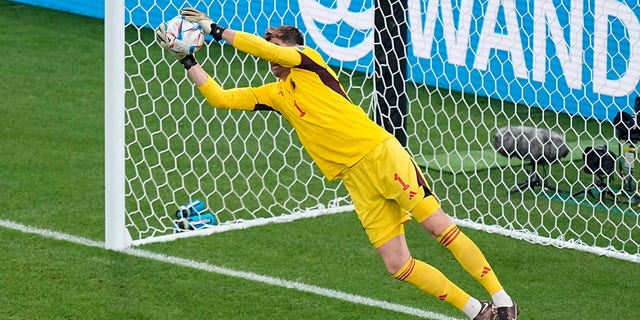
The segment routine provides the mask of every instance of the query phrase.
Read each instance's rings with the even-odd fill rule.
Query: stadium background
[[[570,49],[545,44],[545,52],[551,60],[536,66],[543,79],[534,75],[535,45],[550,40],[552,30],[536,29],[534,15],[555,2],[542,0],[528,1],[514,1],[515,13],[502,12],[488,15],[488,8],[495,9],[496,1],[474,2],[472,13],[474,22],[469,27],[470,36],[468,46],[462,47],[463,60],[456,65],[450,62],[449,55],[460,55],[459,50],[447,52],[446,41],[439,41],[432,46],[433,39],[448,38],[443,26],[437,23],[425,27],[425,22],[431,19],[424,12],[438,12],[420,7],[422,1],[409,0],[410,41],[407,48],[411,79],[417,82],[517,103],[602,120],[613,120],[620,110],[633,112],[633,92],[640,92],[640,68],[633,67],[640,62],[640,41],[630,41],[628,37],[638,40],[640,6],[634,6],[634,0],[588,0],[554,7],[561,29],[556,31],[562,34],[566,45],[575,38],[582,40]],[[260,33],[270,25],[270,20],[256,13],[262,11],[273,12],[271,20],[297,26],[306,33],[315,28],[312,17],[295,14],[316,1],[303,0],[299,1],[247,2],[212,2],[207,4],[210,13],[216,15],[219,22],[230,27],[252,33]],[[372,47],[368,42],[366,31],[357,31],[341,23],[334,26],[323,26],[322,33],[308,38],[309,45],[320,49],[331,64],[371,73]],[[183,6],[204,6],[198,1],[173,1],[175,10],[161,11],[167,0],[126,0],[127,8],[134,8],[126,19],[135,25],[155,28],[163,19],[174,17]],[[71,12],[97,18],[104,18],[104,2],[89,2],[77,0],[17,0],[22,2]],[[500,42],[508,41],[508,44],[486,44],[491,47],[512,47],[476,66],[474,61],[486,58],[477,56],[481,44],[480,34],[509,35],[491,38]],[[327,42],[339,47],[357,50],[348,57],[337,57],[322,49],[322,45],[313,41]],[[360,0],[349,3],[350,13],[359,14],[361,19],[368,19],[362,13],[372,8],[373,0]],[[556,51],[569,50],[567,60],[561,61],[555,56]],[[243,22],[245,16],[260,17],[249,25]],[[454,21],[461,21],[458,8],[452,10]],[[330,12],[308,12],[320,16],[334,14]],[[484,16],[492,16],[494,21],[484,21]],[[513,62],[505,64],[510,54]],[[518,65],[517,55],[525,65]],[[154,7],[154,2],[162,4]]]

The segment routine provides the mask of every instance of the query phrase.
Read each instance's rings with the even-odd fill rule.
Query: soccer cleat
[[[514,302],[512,306],[510,307],[501,307],[497,308],[497,311],[495,319],[498,320],[516,320],[519,314],[519,308],[515,302]]]
[[[481,308],[479,312],[473,319],[474,320],[495,320],[496,310],[494,303],[490,301],[480,301],[481,305]]]

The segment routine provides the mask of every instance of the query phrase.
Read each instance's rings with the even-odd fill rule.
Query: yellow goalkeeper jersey
[[[246,110],[273,110],[278,112],[291,124],[305,149],[329,181],[338,178],[344,170],[357,162],[378,144],[393,136],[370,119],[361,107],[353,104],[338,80],[336,75],[327,65],[318,52],[306,46],[294,47],[279,46],[269,42],[260,37],[242,32],[237,32],[233,44],[237,49],[257,57],[291,68],[290,73],[285,80],[266,84],[258,87],[250,87],[225,90],[211,77],[199,89],[211,106],[218,108]]]

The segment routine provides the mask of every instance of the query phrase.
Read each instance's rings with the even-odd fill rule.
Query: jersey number
[[[302,117],[306,115],[306,112],[300,108],[295,100],[294,101],[294,107],[298,110],[299,114],[299,117]]]
[[[410,186],[404,182],[400,176],[396,173],[394,173],[394,180],[400,183],[401,186],[403,191],[406,191]]]

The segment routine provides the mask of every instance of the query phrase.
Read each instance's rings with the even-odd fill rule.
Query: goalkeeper
[[[219,26],[205,14],[195,9],[183,9],[182,14],[187,20],[196,22],[217,41],[224,40],[237,49],[270,62],[271,73],[279,80],[256,87],[224,89],[197,62],[194,56],[171,48],[162,25],[157,31],[157,40],[165,50],[179,60],[192,80],[211,106],[218,108],[252,111],[267,110],[278,112],[291,124],[305,149],[328,180],[341,179],[350,194],[358,217],[370,241],[381,257],[388,271],[393,278],[413,284],[421,290],[456,307],[472,319],[516,319],[519,309],[503,288],[494,271],[478,247],[446,215],[412,157],[394,137],[370,119],[361,107],[353,104],[333,72],[315,50],[305,46],[302,33],[296,27],[284,26],[268,29],[264,38]],[[470,273],[491,294],[492,300],[479,301],[461,289],[436,268],[411,256],[405,237],[404,225],[412,217],[452,253],[466,271]]]

